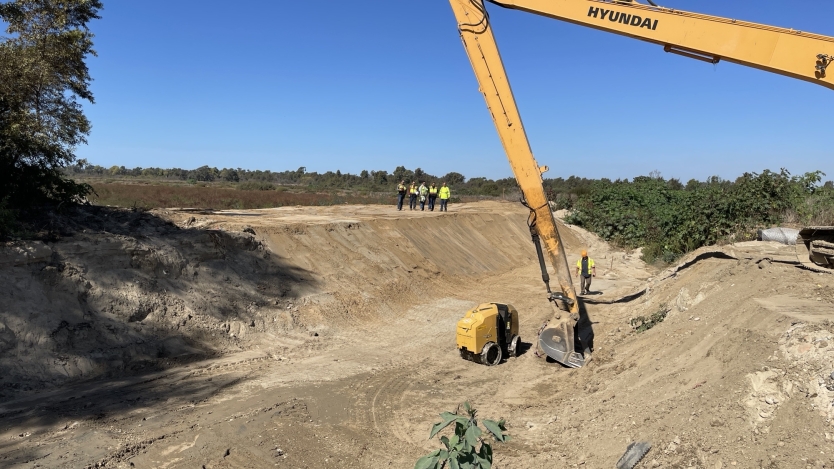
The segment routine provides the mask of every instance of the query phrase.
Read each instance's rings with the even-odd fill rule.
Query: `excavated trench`
[[[0,467],[236,468],[407,467],[439,444],[426,438],[438,414],[469,400],[484,418],[505,418],[513,441],[494,447],[497,467],[612,467],[632,442],[651,442],[652,448],[637,468],[815,468],[834,467],[834,326],[834,279],[795,267],[792,248],[768,243],[744,243],[697,252],[662,273],[641,263],[638,252],[624,252],[575,227],[560,228],[570,257],[588,247],[600,273],[586,304],[596,335],[593,361],[581,370],[568,370],[536,357],[532,350],[492,368],[460,360],[454,345],[454,325],[464,311],[482,301],[508,301],[520,311],[522,341],[529,346],[553,312],[545,298],[522,207],[505,202],[456,205],[449,214],[397,212],[390,207],[319,207],[237,212],[158,211],[147,215],[99,208],[82,215],[60,242],[7,245],[0,256],[0,281],[11,287],[0,293]],[[643,333],[633,327],[653,318],[664,318]]]
[[[9,287],[0,292],[0,399],[12,397],[20,392],[52,387],[79,380],[135,374],[290,340],[309,334],[323,335],[443,297],[463,285],[508,272],[533,261],[523,210],[504,206],[502,210],[400,218],[310,216],[287,210],[253,212],[245,224],[193,222],[190,212],[147,213],[93,208],[81,213],[71,235],[55,242],[16,242],[0,250],[0,282]]]

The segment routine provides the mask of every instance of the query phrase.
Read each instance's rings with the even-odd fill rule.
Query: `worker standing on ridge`
[[[419,188],[420,208],[421,211],[424,211],[427,198],[429,191],[429,190],[426,186],[424,181],[421,181]]]
[[[447,186],[445,182],[443,182],[441,188],[439,189],[440,205],[440,211],[448,211],[447,204],[448,206],[448,201],[450,197],[450,190]]]
[[[407,188],[405,184],[405,180],[402,180],[397,187],[397,194],[398,198],[397,207],[399,211],[401,211],[406,193],[407,192]]]
[[[415,210],[417,205],[417,196],[418,192],[415,181],[410,184],[409,190],[410,210]]]
[[[592,278],[596,276],[595,264],[593,259],[589,258],[586,250],[581,251],[581,259],[576,263],[577,270],[577,274],[580,278],[581,294],[586,294],[590,293]]]
[[[434,211],[436,199],[438,195],[438,189],[433,181],[430,186],[428,191],[428,200],[429,210]]]

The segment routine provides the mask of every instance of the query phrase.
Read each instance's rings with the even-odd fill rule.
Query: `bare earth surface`
[[[461,360],[455,350],[455,323],[467,309],[486,301],[511,302],[521,313],[521,339],[529,345],[553,312],[546,298],[525,221],[527,211],[517,204],[485,202],[452,206],[448,213],[397,211],[391,207],[357,206],[289,208],[240,212],[162,210],[147,214],[91,208],[69,235],[54,243],[13,243],[0,249],[0,454],[1,468],[267,468],[407,468],[438,445],[426,437],[438,414],[469,400],[485,418],[506,418],[513,441],[495,447],[497,468],[570,467],[611,468],[632,441],[649,441],[654,445],[639,468],[834,468],[834,322],[834,277],[796,268],[792,247],[768,243],[745,243],[695,252],[674,268],[659,272],[641,263],[639,252],[621,252],[574,226],[561,229],[571,261],[586,247],[597,262],[598,275],[586,304],[595,331],[594,358],[587,367],[572,371],[536,357],[533,350],[490,368]],[[644,333],[634,332],[630,319],[668,310],[667,320]]]

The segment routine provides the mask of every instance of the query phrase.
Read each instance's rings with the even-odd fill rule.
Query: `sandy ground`
[[[0,296],[0,467],[239,468],[412,467],[418,457],[438,446],[426,438],[438,414],[469,400],[484,417],[505,418],[513,441],[495,447],[497,468],[612,467],[632,441],[650,441],[653,447],[639,468],[834,468],[834,322],[834,276],[807,272],[794,266],[793,248],[769,243],[746,243],[695,252],[672,270],[658,271],[642,264],[638,252],[621,252],[574,226],[561,229],[571,260],[585,247],[597,261],[599,275],[585,304],[595,332],[593,361],[581,370],[570,370],[536,357],[532,349],[494,368],[460,360],[454,345],[454,326],[465,310],[487,300],[511,303],[520,311],[522,340],[531,346],[539,328],[552,316],[525,224],[526,210],[516,204],[486,202],[453,206],[448,213],[398,212],[389,207],[289,208],[241,212],[158,211],[148,214],[98,209],[87,212],[65,238],[53,243],[15,243],[0,250],[0,281],[9,286]],[[647,332],[634,332],[631,319],[667,311],[666,320]]]

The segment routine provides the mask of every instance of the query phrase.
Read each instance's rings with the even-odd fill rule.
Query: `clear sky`
[[[77,150],[93,164],[195,168],[202,165],[255,169],[359,172],[363,169],[392,171],[399,164],[439,175],[455,170],[469,177],[510,177],[510,169],[456,31],[454,18],[447,0],[275,1],[164,0],[106,1],[102,19],[92,23],[99,57],[90,59],[96,104],[86,107],[94,128],[88,145]],[[492,7],[490,11],[501,50],[537,160],[551,167],[548,177],[569,176],[629,178],[658,170],[666,177],[702,179],[714,175],[732,179],[744,172],[786,167],[795,174],[820,169],[834,180],[834,145],[831,138],[834,92],[816,85],[727,63],[715,66],[666,53],[658,46],[529,14]],[[834,36],[834,3],[829,0],[663,0],[662,6],[793,28]]]

